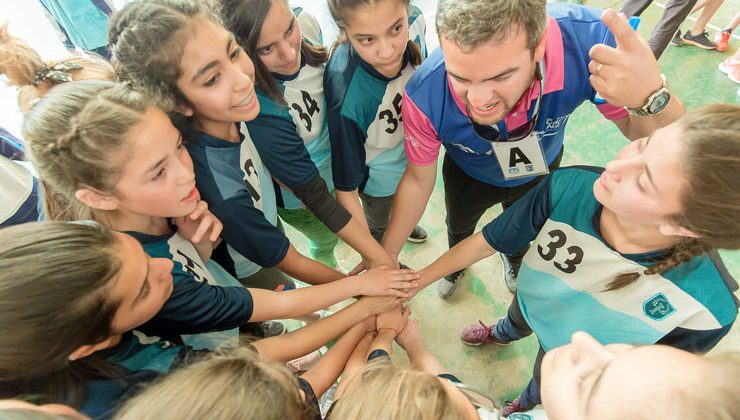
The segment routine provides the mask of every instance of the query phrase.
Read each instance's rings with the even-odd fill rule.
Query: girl
[[[205,267],[213,244],[220,232],[220,224],[206,209],[195,186],[191,160],[183,146],[181,136],[164,113],[140,93],[127,86],[104,82],[85,81],[68,83],[55,89],[25,117],[23,130],[41,177],[77,208],[67,219],[93,218],[116,230],[128,232],[144,245],[149,255],[175,260],[173,293],[162,309],[139,329],[147,334],[164,337],[234,329],[248,322],[302,316],[355,295],[374,294],[407,275],[397,270],[374,270],[358,278],[348,278],[317,287],[278,292],[259,289],[246,289],[216,265]],[[169,225],[169,217],[175,217],[176,231]]]
[[[228,249],[216,256],[241,279],[247,277],[251,270],[248,259],[268,268],[275,265],[288,274],[310,283],[321,283],[337,279],[341,274],[323,265],[300,256],[292,247],[283,233],[274,226],[277,221],[274,192],[271,179],[246,127],[239,122],[253,120],[259,114],[259,103],[255,95],[253,82],[254,70],[251,60],[236,43],[234,38],[198,1],[132,1],[112,18],[110,36],[120,78],[136,85],[166,102],[169,108],[189,118],[188,149],[193,157],[198,187],[214,213],[225,225],[223,237]],[[350,242],[372,266],[385,265],[391,267],[398,266],[375,241],[361,241],[357,224],[350,221],[346,226]],[[267,223],[256,208],[262,210],[271,223]]]
[[[506,253],[533,239],[534,245],[524,258],[518,291],[506,316],[493,326],[471,325],[460,333],[464,344],[506,344],[535,332],[541,346],[535,366],[535,376],[521,397],[503,409],[504,414],[528,409],[539,402],[539,366],[544,352],[566,343],[573,331],[584,330],[603,343],[664,344],[692,351],[707,352],[729,331],[738,313],[733,292],[737,287],[713,248],[740,249],[740,158],[740,106],[714,105],[689,113],[676,122],[626,146],[605,168],[576,167],[555,171],[517,203],[485,227],[483,231],[459,244],[422,271],[422,285],[499,251]]]
[[[94,418],[109,418],[117,406],[143,383],[191,362],[204,353],[163,340],[144,345],[130,330],[147,321],[165,305],[172,292],[172,260],[147,256],[139,243],[128,235],[113,232],[94,222],[34,222],[2,229],[0,234],[0,333],[4,338],[0,346],[0,398],[23,397],[39,404],[63,402]],[[262,360],[284,362],[316,349],[337,335],[369,317],[398,305],[396,298],[363,298],[356,303],[307,327],[286,334],[257,341],[252,344]]]
[[[426,419],[453,420],[495,419],[498,412],[493,401],[485,395],[466,386],[457,378],[446,370],[426,347],[420,335],[417,321],[407,322],[408,310],[399,316],[400,310],[395,310],[395,316],[379,315],[377,337],[361,352],[359,346],[344,372],[340,386],[335,394],[336,399],[326,419],[375,419],[379,420],[404,419]],[[394,338],[407,353],[412,365],[412,369],[399,369],[391,363],[390,355]],[[384,404],[377,403],[384,400]]]
[[[38,53],[25,42],[9,33],[6,24],[0,26],[0,74],[4,74],[10,83],[18,87],[18,104],[21,112],[26,113],[50,89],[63,81],[93,79],[110,80],[113,76],[113,70],[110,64],[97,56],[73,55],[60,60],[43,60]],[[32,170],[23,159],[22,153],[6,154],[5,142],[3,142],[3,155],[0,159],[0,171],[3,181],[0,191],[2,207],[0,215],[0,227],[20,223],[37,220],[39,216],[38,207],[39,183]],[[47,190],[43,193],[47,195],[51,192]]]
[[[375,330],[375,320],[371,317],[368,322],[359,324],[352,328],[321,358],[319,362],[297,378],[293,377],[284,367],[263,362],[253,352],[243,349],[225,352],[209,360],[195,364],[166,378],[126,404],[116,418],[120,420],[133,419],[142,420],[168,418],[186,419],[219,418],[231,418],[308,420],[321,419],[318,401],[322,395],[337,379],[350,355],[361,340],[369,344],[370,331]]]
[[[425,56],[425,26],[423,17],[418,9],[410,5],[408,0],[329,0],[329,9],[345,40],[336,46],[328,63],[324,79],[328,113],[328,124],[332,147],[332,166],[338,201],[369,229],[373,236],[380,242],[386,229],[395,192],[406,164],[403,142],[404,133],[401,118],[401,100],[406,83]],[[418,225],[409,237],[411,242],[424,242],[428,234]]]

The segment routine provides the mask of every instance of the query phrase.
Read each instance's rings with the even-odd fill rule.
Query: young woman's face
[[[175,128],[166,114],[158,108],[153,107],[148,109],[141,122],[135,126],[127,133],[128,147],[118,157],[123,166],[121,177],[115,186],[114,198],[117,202],[117,210],[130,215],[153,217],[180,217],[190,214],[195,208],[200,197],[195,182],[192,160],[183,144],[180,131]]]
[[[405,2],[401,0],[381,0],[381,1],[361,6],[347,13],[345,30],[348,40],[363,60],[369,64],[385,77],[394,77],[400,72],[408,39],[408,10]]]
[[[219,24],[207,18],[199,17],[194,19],[191,28],[192,32],[184,49],[181,61],[181,76],[175,83],[190,104],[190,109],[184,113],[192,112],[203,131],[210,133],[217,133],[236,122],[252,120],[259,114],[259,105],[254,90],[254,66],[250,59],[236,43],[232,34]]]
[[[7,410],[22,410],[25,412],[38,412],[53,416],[52,418],[56,418],[82,420],[89,420],[89,418],[76,410],[68,406],[60,404],[52,404],[36,405],[20,400],[0,400],[0,417],[2,417],[2,411]],[[8,418],[36,418],[29,413],[27,416],[14,416],[12,415]],[[40,414],[38,418],[47,418],[47,416],[42,416]]]
[[[614,160],[607,164],[604,171],[594,184],[593,191],[596,198],[601,204],[623,220],[633,223],[644,225],[659,226],[670,222],[669,216],[682,212],[681,195],[686,185],[685,173],[681,166],[681,159],[685,146],[682,140],[682,127],[675,123],[656,131],[649,137],[633,141],[623,148]]]
[[[701,376],[706,364],[699,356],[667,346],[655,345],[637,347],[620,344],[603,346],[587,333],[579,332],[573,335],[571,343],[552,350],[545,355],[542,365],[541,394],[544,407],[550,420],[577,420],[596,419],[605,420],[629,418],[681,418],[680,413],[673,412],[679,405],[670,403],[677,387]],[[646,413],[648,409],[659,409],[661,413]]]
[[[285,0],[273,0],[269,11],[263,23],[257,47],[257,57],[265,66],[269,72],[289,76],[294,74],[300,69],[302,36],[296,18]]]
[[[147,322],[157,314],[172,294],[173,284],[171,272],[173,265],[172,260],[163,258],[152,258],[147,255],[138,241],[129,235],[116,232],[119,244],[121,267],[119,272],[115,278],[113,287],[110,296],[121,303],[114,316],[111,329],[114,334],[121,334],[131,330]]]

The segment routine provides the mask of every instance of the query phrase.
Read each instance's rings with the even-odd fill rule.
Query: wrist
[[[382,336],[381,335],[389,337],[392,341],[398,334],[398,333],[394,328],[388,327],[382,327],[377,329],[377,332],[378,336]]]

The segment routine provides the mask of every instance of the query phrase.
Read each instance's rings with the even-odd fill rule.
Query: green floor
[[[491,322],[504,314],[512,297],[503,284],[499,257],[495,256],[474,265],[467,273],[456,295],[450,301],[443,301],[437,297],[434,284],[421,292],[412,302],[412,316],[420,320],[423,335],[429,347],[449,370],[471,385],[499,399],[513,399],[524,387],[530,376],[532,362],[537,350],[536,338],[530,337],[503,348],[494,346],[473,348],[463,345],[458,338],[459,330],[466,325],[481,320]],[[714,102],[738,103],[740,96],[735,95],[738,87],[717,70],[717,64],[738,48],[740,40],[732,39],[730,52],[703,51],[692,47],[669,47],[659,62],[672,88],[690,109]],[[567,131],[563,165],[581,164],[602,165],[609,161],[626,142],[613,124],[603,119],[593,106],[585,104],[571,116]],[[447,249],[441,176],[438,177],[434,192],[421,223],[429,231],[430,239],[427,243],[418,245],[408,244],[400,258],[411,267],[422,268],[434,260]],[[740,0],[727,0],[711,23],[722,28],[740,8]],[[643,37],[647,36],[662,12],[657,6],[651,6],[644,14],[639,32]],[[714,351],[740,349],[740,327],[736,326]],[[354,266],[359,257],[343,243],[336,253],[341,265],[348,269]],[[740,252],[723,252],[724,259],[731,273],[738,277],[740,273]],[[427,16],[429,31],[433,28],[430,20],[436,4],[434,0],[414,1]],[[308,254],[307,243],[302,236],[288,227],[289,237],[304,254]],[[596,7],[618,7],[622,2],[606,1],[590,1],[586,3]],[[489,221],[501,211],[497,206],[484,215],[482,223]],[[398,356],[399,363],[405,363],[405,357]]]

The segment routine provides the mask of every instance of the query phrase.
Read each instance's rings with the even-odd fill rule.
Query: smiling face
[[[264,20],[257,45],[257,57],[264,65],[269,72],[289,76],[294,74],[300,69],[302,37],[296,18],[285,0],[274,0]]]
[[[406,2],[399,0],[382,0],[363,5],[352,10],[346,14],[346,26],[343,28],[350,43],[362,59],[385,77],[394,77],[400,72],[408,40],[408,12]]]
[[[667,346],[655,345],[637,347],[620,344],[603,346],[583,331],[573,334],[571,343],[547,352],[542,362],[541,396],[546,411],[550,420],[622,419],[681,418],[679,406],[671,402],[680,387],[687,389],[698,385],[698,379],[705,375],[707,363],[696,355]]]
[[[111,200],[115,201],[116,210],[130,217],[144,218],[153,217],[164,218],[186,216],[194,210],[200,197],[195,182],[192,161],[182,142],[182,135],[172,124],[166,114],[157,108],[153,107],[147,110],[140,122],[127,133],[127,146],[115,158],[123,164],[120,177],[115,186]]]
[[[211,135],[226,139],[229,133],[234,132],[234,122],[253,120],[259,114],[259,106],[254,89],[254,66],[250,59],[236,43],[232,34],[213,20],[203,17],[196,17],[190,27],[192,32],[184,49],[181,61],[181,74],[176,83],[178,88],[189,103],[189,108],[182,111],[187,115],[193,114],[200,129]]]
[[[440,45],[444,55],[446,68],[453,89],[465,103],[469,117],[475,122],[482,125],[492,125],[502,120],[516,104],[527,89],[532,86],[537,62],[543,60],[546,34],[543,34],[534,52],[527,47],[528,39],[526,31],[514,28],[506,39],[500,41],[495,38],[483,43],[472,49],[464,49],[453,40],[440,36]]]
[[[681,160],[685,147],[682,137],[682,129],[680,123],[675,123],[655,131],[651,136],[631,142],[621,150],[615,159],[607,164],[604,171],[594,184],[593,192],[597,200],[607,209],[623,220],[632,223],[657,227],[673,225],[670,215],[681,213],[681,195],[687,184],[686,176],[681,165]]]
[[[171,271],[173,267],[173,260],[162,258],[151,258],[144,251],[140,243],[131,236],[121,233],[116,233],[119,243],[121,267],[115,278],[110,294],[110,298],[120,302],[112,322],[111,330],[113,334],[121,334],[131,330],[145,323],[155,316],[172,294],[173,286]]]

